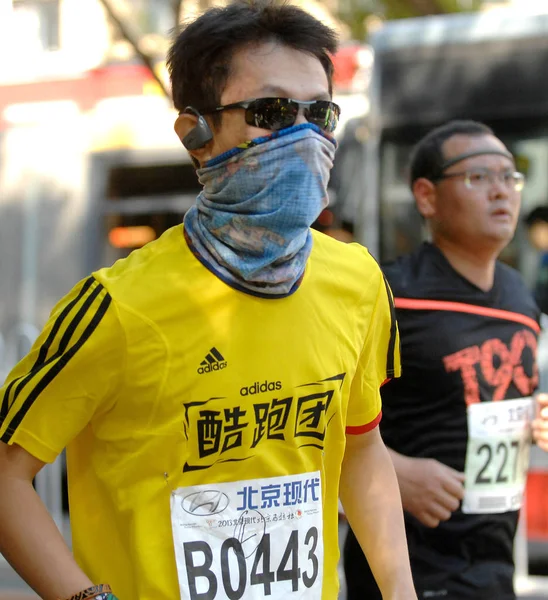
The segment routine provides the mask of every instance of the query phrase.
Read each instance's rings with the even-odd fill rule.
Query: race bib
[[[468,406],[468,440],[465,469],[465,496],[462,503],[462,512],[467,513],[501,513],[521,508],[526,479],[531,441],[531,423],[534,418],[535,404],[533,398],[523,398],[515,400],[477,403]]]
[[[172,525],[181,599],[188,600],[291,599],[320,600],[322,591],[323,567],[323,528],[321,478],[318,471],[313,473],[217,484],[209,484],[180,488],[172,493],[171,500]]]

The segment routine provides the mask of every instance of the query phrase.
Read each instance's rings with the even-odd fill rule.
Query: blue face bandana
[[[336,147],[335,140],[316,126],[307,123],[282,130],[239,146],[211,160],[198,170],[199,179],[204,188],[197,198],[197,203],[186,213],[184,221],[185,232],[199,260],[230,285],[251,293],[272,297],[288,295],[295,290],[304,270],[312,245],[310,227],[328,203],[327,185]]]

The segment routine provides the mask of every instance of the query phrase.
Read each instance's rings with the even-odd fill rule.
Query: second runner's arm
[[[464,496],[464,474],[434,459],[416,458],[406,456],[389,449],[393,464],[397,475],[403,508],[427,527],[437,527],[441,521],[446,521],[459,506]]]

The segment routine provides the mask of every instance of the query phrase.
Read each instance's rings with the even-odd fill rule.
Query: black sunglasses
[[[264,129],[275,131],[293,126],[301,108],[307,121],[317,126],[326,132],[331,133],[336,129],[340,114],[340,106],[330,101],[321,100],[311,101],[299,101],[287,98],[271,97],[273,98],[264,98],[252,99],[200,111],[201,114],[211,114],[225,110],[234,109],[245,109],[245,121],[249,125]]]

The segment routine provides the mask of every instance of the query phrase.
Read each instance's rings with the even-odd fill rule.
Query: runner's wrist
[[[99,584],[101,585],[92,586],[81,591],[64,600],[118,600],[112,592],[110,585],[106,584]]]

